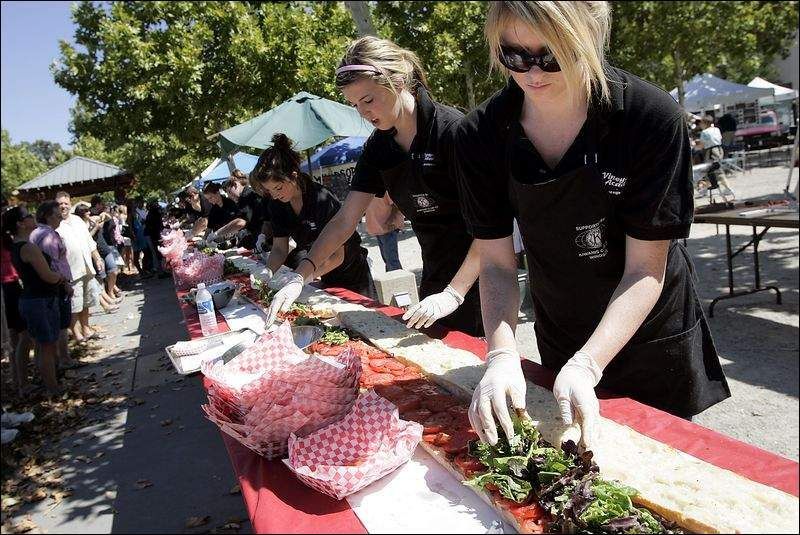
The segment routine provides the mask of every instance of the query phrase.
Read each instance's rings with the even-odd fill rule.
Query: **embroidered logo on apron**
[[[430,213],[437,212],[439,208],[437,202],[428,194],[423,193],[421,194],[412,194],[412,198],[415,204],[418,213]]]
[[[604,171],[602,173],[604,182],[609,194],[614,195],[620,195],[624,188],[627,181],[627,177],[619,177],[610,172]]]
[[[598,259],[603,258],[608,254],[607,241],[605,237],[606,223],[606,218],[603,218],[595,223],[580,226],[576,226],[576,235],[575,242],[579,249],[578,257],[587,257],[591,259]]]

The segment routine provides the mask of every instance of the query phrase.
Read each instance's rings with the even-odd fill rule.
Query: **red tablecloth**
[[[254,530],[259,533],[300,533],[317,532],[340,533],[365,533],[365,529],[345,500],[337,501],[301,485],[281,462],[265,460],[222,433],[223,438],[242,489],[242,493]],[[752,480],[798,496],[798,463],[789,460],[637,402],[628,398],[616,398],[601,394],[601,412],[603,416],[630,427],[641,433],[712,464],[732,471]],[[462,333],[435,326],[425,331],[429,336],[440,339],[448,345],[470,351],[484,359],[486,350],[486,342]],[[332,295],[373,308],[389,316],[402,315],[402,309],[386,306],[344,289],[326,288]],[[550,388],[554,378],[552,372],[533,362],[524,361],[523,368],[527,378],[537,384]],[[182,307],[190,337],[195,338],[201,335],[196,310],[192,307],[182,303]]]

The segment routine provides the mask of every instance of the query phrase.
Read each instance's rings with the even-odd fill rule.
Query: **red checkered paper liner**
[[[202,282],[208,284],[221,281],[223,277],[224,254],[215,254],[211,256],[205,254],[201,252],[195,252],[184,256],[172,266],[175,285],[178,290],[186,290],[196,286]]]
[[[283,461],[303,483],[336,499],[342,499],[390,473],[409,460],[422,436],[422,427],[419,423],[400,420],[396,406],[371,390],[359,397],[352,409],[344,418],[304,437],[293,434],[288,439],[289,458]]]
[[[201,369],[209,381],[208,392],[208,404],[201,406],[207,418],[245,446],[268,458],[286,452],[285,447],[290,433],[308,434],[339,420],[350,412],[357,399],[362,363],[354,352],[348,351],[332,359],[323,360],[305,353],[294,345],[290,324],[286,322],[277,328],[259,337],[253,345],[225,365],[221,360],[202,362]]]

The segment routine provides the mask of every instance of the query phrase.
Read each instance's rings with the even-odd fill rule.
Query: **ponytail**
[[[255,167],[250,175],[250,179],[263,183],[269,181],[294,182],[304,193],[312,179],[300,170],[301,157],[299,153],[292,148],[293,144],[292,140],[283,133],[275,133],[271,140],[273,145],[262,152]]]

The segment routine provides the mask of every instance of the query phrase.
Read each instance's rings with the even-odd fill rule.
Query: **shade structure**
[[[790,101],[798,97],[798,91],[787,87],[780,86],[760,77],[756,77],[747,84],[749,87],[764,88],[770,88],[774,90],[774,98],[761,97],[763,98],[759,101],[763,103],[786,101]]]
[[[223,181],[230,177],[231,173],[226,160],[222,158],[217,158],[201,174],[196,183],[201,184],[208,182],[212,182]],[[232,156],[235,168],[249,174],[255,166],[259,157],[248,153],[238,152]]]
[[[26,200],[37,201],[50,199],[59,191],[63,190],[74,196],[81,196],[101,193],[107,191],[115,191],[115,198],[123,198],[125,191],[130,189],[135,180],[132,174],[114,165],[80,156],[76,156],[18,187],[19,197]]]
[[[307,173],[311,173],[322,168],[347,164],[357,161],[363,150],[363,146],[367,138],[358,136],[345,138],[319,148],[310,158],[311,169],[309,172],[309,165],[307,161],[301,164],[301,170]]]
[[[284,133],[293,141],[295,150],[302,151],[315,147],[332,137],[368,136],[373,129],[372,125],[365,121],[354,108],[305,92],[300,92],[276,107],[250,120],[221,132],[219,143],[224,152],[229,154],[244,146],[263,150],[272,145],[272,136],[277,133]]]
[[[773,96],[773,89],[767,88],[751,87],[747,85],[734,83],[717,77],[709,73],[705,73],[694,77],[684,85],[684,108],[689,111],[700,111],[713,108],[714,105],[722,105],[726,106],[735,104],[755,101],[762,97]],[[677,87],[670,92],[674,99],[678,100]]]

